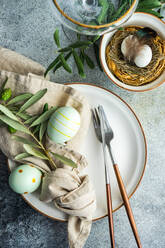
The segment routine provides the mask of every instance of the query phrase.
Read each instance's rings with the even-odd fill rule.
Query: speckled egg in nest
[[[148,45],[152,50],[152,58],[150,63],[145,67],[144,68],[138,67],[134,64],[131,64],[126,61],[121,51],[121,45],[124,39],[130,35],[135,35],[139,30],[143,28],[144,27],[136,26],[130,26],[126,27],[122,30],[118,30],[113,36],[106,48],[106,61],[108,66],[111,71],[119,80],[128,85],[138,86],[143,85],[149,83],[153,81],[160,76],[165,69],[165,42],[159,35],[155,35],[157,36],[146,40],[146,45]]]

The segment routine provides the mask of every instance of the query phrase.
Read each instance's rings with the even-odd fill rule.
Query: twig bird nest
[[[118,30],[113,36],[106,49],[106,58],[107,64],[112,73],[121,81],[126,84],[136,86],[144,85],[153,81],[160,76],[165,68],[165,41],[159,36],[155,32],[156,36],[145,39],[145,45],[147,45],[151,48],[152,52],[152,58],[150,62],[147,66],[143,67],[139,67],[133,62],[127,60],[124,56],[121,50],[121,45],[125,38],[131,35],[136,35],[138,31],[142,30],[144,27],[134,26],[128,26],[122,30]]]

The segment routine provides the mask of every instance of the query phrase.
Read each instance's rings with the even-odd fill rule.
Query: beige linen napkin
[[[45,173],[43,180],[40,198],[42,201],[49,202],[53,201],[56,208],[57,208],[69,215],[68,224],[68,232],[69,244],[71,248],[82,248],[90,232],[92,220],[92,216],[95,210],[96,205],[95,194],[92,185],[88,176],[81,176],[81,171],[87,166],[87,162],[84,156],[79,153],[80,147],[87,133],[90,121],[90,107],[86,99],[76,90],[70,87],[51,82],[46,80],[42,77],[45,70],[41,65],[23,56],[4,48],[0,48],[0,86],[6,77],[8,77],[7,87],[11,88],[15,95],[27,92],[35,93],[41,89],[47,88],[48,90],[44,97],[31,108],[29,108],[29,113],[34,114],[42,111],[44,103],[48,103],[51,106],[71,106],[77,109],[80,114],[81,120],[80,129],[73,139],[67,142],[66,146],[54,144],[47,136],[46,139],[46,147],[52,151],[65,156],[76,162],[78,167],[74,169],[56,160],[55,162],[58,168],[55,170],[50,170],[45,161],[32,157],[28,157],[21,162],[31,163],[40,169]],[[24,151],[21,144],[11,139],[11,135],[5,127],[0,127],[0,148],[7,157],[14,160],[14,156]],[[24,134],[17,132],[19,135],[26,136]]]

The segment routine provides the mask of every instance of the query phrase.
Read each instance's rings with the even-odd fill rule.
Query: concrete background
[[[61,83],[83,81],[103,86],[113,91],[126,100],[135,111],[141,122],[146,135],[148,146],[148,158],[146,170],[141,184],[136,193],[131,199],[131,203],[142,243],[144,248],[165,248],[165,227],[164,223],[165,217],[165,195],[164,191],[165,181],[165,150],[164,146],[165,132],[165,84],[152,91],[143,93],[133,93],[125,91],[112,84],[106,76],[96,65],[95,71],[85,68],[87,75],[86,80],[82,80],[78,75],[75,69],[73,74],[69,74],[62,69],[59,69],[56,74],[51,76],[53,81]],[[53,32],[57,27],[61,30],[61,25],[58,20],[54,17],[52,11],[49,7],[48,0],[42,0],[38,1],[34,0],[0,0],[0,45],[11,49],[37,61],[46,67],[54,59],[54,52],[56,48],[53,41]],[[0,157],[0,248],[37,248],[41,247],[46,248],[64,248],[68,247],[67,238],[67,224],[54,221],[43,216],[27,205],[21,197],[13,192],[8,185],[8,171],[5,157],[1,152]],[[134,248],[136,245],[124,208],[122,208],[114,213],[116,248]],[[110,247],[109,243],[108,220],[105,218],[94,223],[92,227],[91,233],[84,248],[101,248]],[[59,31],[63,46],[70,43],[62,31]],[[65,29],[71,40],[75,39],[75,33]],[[89,52],[94,59],[92,48]],[[71,59],[70,64],[74,63]]]

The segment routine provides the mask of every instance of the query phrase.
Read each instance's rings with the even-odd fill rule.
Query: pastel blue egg
[[[47,133],[50,139],[56,143],[58,144],[62,144],[67,141],[68,141],[73,138],[76,134],[80,127],[80,115],[78,111],[72,107],[66,106],[65,107],[61,107],[59,108],[54,112],[49,120],[47,129]]]
[[[41,182],[42,172],[33,166],[29,165],[24,164],[26,165],[21,165],[15,168],[11,173],[9,177],[9,184],[13,191],[20,194],[25,194],[34,192],[40,185]]]

